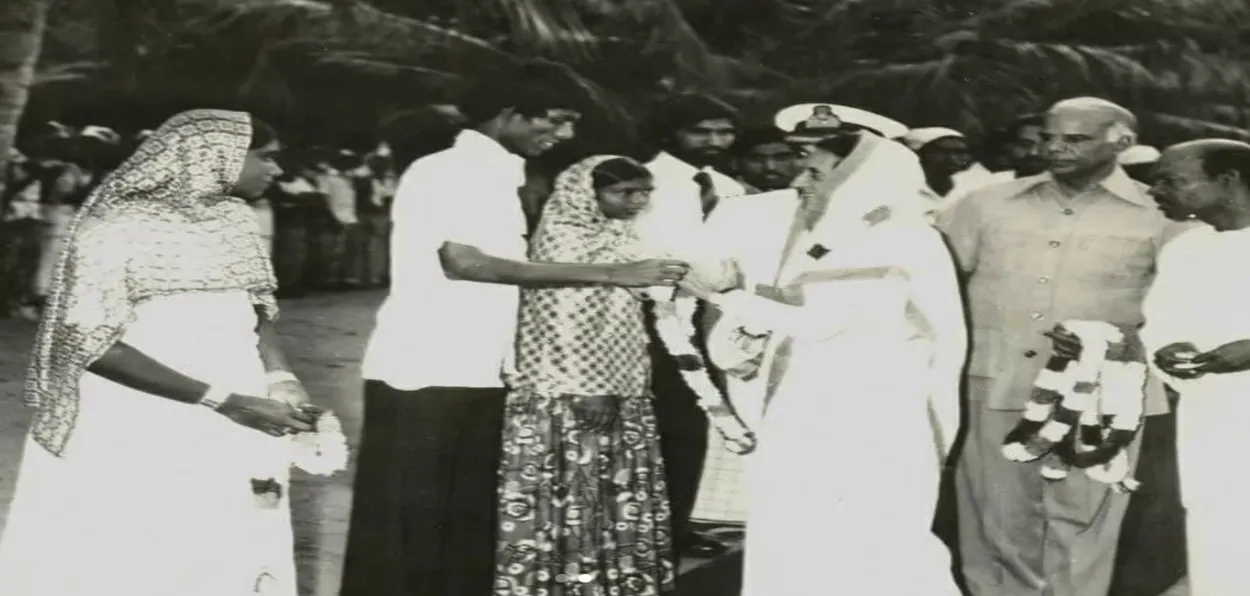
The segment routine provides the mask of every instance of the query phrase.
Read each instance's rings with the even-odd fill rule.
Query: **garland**
[[[1022,463],[1042,460],[1041,475],[1050,480],[1063,480],[1074,467],[1083,470],[1088,477],[1110,485],[1119,492],[1131,492],[1141,484],[1130,476],[1130,465],[1125,448],[1131,444],[1142,422],[1145,378],[1145,366],[1141,361],[1141,348],[1112,324],[1069,320],[1060,326],[1081,338],[1082,354],[1075,360],[1056,355],[1051,357],[1035,381],[1022,419],[1005,438],[1001,452],[1009,460]]]
[[[302,410],[317,412],[318,416],[312,431],[297,434],[292,437],[290,443],[292,447],[291,462],[297,468],[313,475],[328,476],[346,469],[349,455],[347,440],[343,431],[341,422],[332,412],[322,411],[318,408],[306,406]]]
[[[340,421],[334,414],[311,404],[305,404],[299,407],[302,412],[317,414],[313,430],[277,438],[266,438],[278,442],[276,450],[267,450],[265,455],[258,454],[252,459],[253,471],[251,478],[253,492],[262,508],[271,508],[278,506],[283,494],[283,484],[275,479],[286,474],[275,474],[277,470],[286,470],[293,466],[309,474],[327,476],[346,469],[349,456],[347,441]]]
[[[694,310],[698,301],[689,295],[665,301],[654,301],[657,334],[668,353],[674,357],[684,381],[697,396],[698,404],[706,413],[712,426],[719,432],[731,452],[742,455],[752,452],[756,445],[755,436],[735,413],[724,394],[713,382],[704,358],[695,345]]]
[[[251,488],[257,509],[258,523],[275,524],[283,521],[275,516],[282,504],[286,489],[274,473],[278,469],[288,469],[293,466],[311,474],[326,476],[346,469],[348,454],[347,441],[338,418],[332,413],[310,404],[304,404],[298,409],[317,416],[313,430],[279,438],[258,437],[262,440],[277,440],[279,448],[264,455],[257,453],[252,461],[256,468],[251,480]],[[284,592],[282,574],[277,572],[281,562],[273,561],[276,566],[268,564],[271,553],[282,551],[272,549],[275,545],[261,539],[253,541],[242,548],[253,548],[255,560],[259,563],[251,593],[261,595],[276,595]]]

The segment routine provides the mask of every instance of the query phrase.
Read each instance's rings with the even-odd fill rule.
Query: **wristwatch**
[[[229,396],[229,392],[217,387],[210,387],[196,404],[207,407],[215,411],[221,407]]]

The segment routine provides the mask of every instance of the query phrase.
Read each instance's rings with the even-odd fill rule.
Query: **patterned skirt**
[[[499,596],[653,596],[672,590],[674,577],[670,513],[655,415],[648,396],[622,398],[612,430],[593,430],[579,424],[570,407],[572,398],[557,398],[514,392],[509,395],[505,414],[499,496],[500,512],[494,595]]]

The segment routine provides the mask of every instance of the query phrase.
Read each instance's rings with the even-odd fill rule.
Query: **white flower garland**
[[[326,411],[319,414],[313,431],[295,434],[290,440],[292,464],[298,469],[314,475],[329,476],[346,469],[349,456],[349,450],[341,422],[332,412]]]
[[[727,399],[712,381],[706,362],[694,343],[695,332],[694,315],[697,299],[687,296],[680,296],[671,300],[655,301],[656,330],[667,352],[676,359],[682,378],[697,396],[698,404],[706,413],[712,425],[724,437],[728,450],[737,454],[747,454],[754,450],[756,443],[755,436],[734,412]]]
[[[1001,453],[1012,462],[1029,462],[1042,459],[1041,475],[1050,480],[1063,480],[1073,467],[1084,470],[1089,478],[1112,485],[1116,491],[1131,492],[1141,484],[1129,475],[1130,464],[1125,449],[1131,442],[1142,422],[1146,365],[1137,361],[1129,342],[1117,327],[1103,322],[1067,321],[1061,326],[1080,338],[1082,346],[1080,358],[1076,361],[1053,355],[1036,380],[1022,420],[1005,438]]]

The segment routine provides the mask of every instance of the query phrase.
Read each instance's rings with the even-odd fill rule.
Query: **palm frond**
[[[1250,142],[1250,130],[1207,120],[1166,113],[1136,110],[1152,142],[1162,146],[1199,138],[1224,138]]]
[[[403,73],[408,73],[447,79],[460,79],[463,75],[445,70],[397,62],[377,57],[367,52],[330,50],[319,56],[314,64],[318,66],[325,66],[344,67],[365,75],[374,76],[393,76]]]
[[[556,0],[493,0],[493,4],[501,11],[508,21],[513,39],[524,52],[545,56],[568,56],[578,60],[589,59],[597,56],[597,38],[586,25],[579,10],[579,3]]]
[[[79,61],[69,63],[49,65],[43,64],[36,70],[32,82],[32,86],[37,86],[86,80],[106,66],[102,63],[91,61]]]
[[[185,20],[180,33],[214,34],[237,28],[271,40],[278,38],[292,42],[355,46],[358,50],[383,51],[394,53],[426,53],[434,51],[476,51],[500,54],[499,50],[485,40],[421,20],[385,12],[363,3],[338,4],[317,0],[179,0],[184,7],[198,11],[200,17]]]

